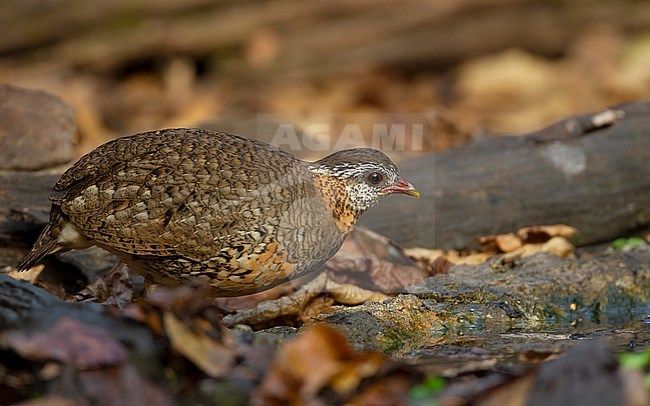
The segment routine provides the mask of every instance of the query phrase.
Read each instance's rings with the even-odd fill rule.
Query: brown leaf
[[[349,305],[356,305],[364,303],[368,301],[383,302],[391,297],[383,293],[365,289],[353,284],[341,284],[329,279],[326,284],[325,290],[330,294],[337,303]]]
[[[392,241],[381,235],[358,226],[348,238],[341,249],[326,265],[328,270],[330,279],[340,284],[352,284],[364,289],[386,293],[398,293],[403,292],[405,287],[418,283],[428,276],[427,272],[420,267],[405,253],[404,249]]]
[[[121,316],[130,318],[148,326],[157,336],[164,336],[160,310],[154,309],[145,302],[143,301],[138,301],[140,302],[128,304],[121,312]]]
[[[502,252],[509,252],[517,249],[522,246],[522,242],[520,238],[510,232],[509,234],[498,235],[496,239],[497,245]]]
[[[447,259],[443,257],[437,257],[431,264],[431,273],[434,275],[447,273],[448,269],[455,264],[452,262]]]
[[[77,294],[83,297],[90,297],[93,301],[104,304],[115,306],[121,308],[132,302],[135,295],[133,286],[127,266],[121,262],[120,264],[104,275],[98,278]]]
[[[331,310],[334,304],[334,300],[331,296],[325,295],[319,295],[314,299],[308,303],[308,304],[303,310],[300,315],[300,319],[303,323],[316,321],[318,316]]]
[[[432,263],[441,257],[445,257],[445,252],[441,250],[423,248],[421,247],[414,247],[410,248],[406,248],[404,253],[412,259],[418,262],[426,263],[427,264]]]
[[[220,377],[227,376],[231,369],[238,354],[235,350],[212,338],[203,332],[194,330],[177,318],[170,312],[166,312],[163,317],[165,329],[174,349],[187,358],[199,368],[207,374],[213,377]]]
[[[3,335],[0,341],[7,345],[25,358],[32,360],[47,361],[56,361],[73,366],[78,370],[88,370],[106,366],[122,364],[127,360],[127,353],[122,344],[115,340],[102,328],[84,323],[78,320],[63,316],[58,319],[48,330],[29,335],[22,331],[11,331]]]
[[[15,279],[25,281],[34,284],[44,269],[44,265],[39,264],[26,271],[20,272],[13,270],[5,274]]]
[[[329,279],[339,284],[348,284],[355,285],[363,289],[385,293],[403,293],[405,287],[419,283],[427,277],[428,273],[417,266],[402,265],[383,260],[372,253],[362,256],[354,256],[347,254],[341,254],[335,259],[330,261],[327,265]]]
[[[578,229],[562,224],[555,225],[545,225],[521,228],[517,231],[517,235],[526,243],[543,243],[555,236],[559,236],[569,238],[573,237],[576,233]]]
[[[478,238],[479,245],[480,244],[485,252],[496,254],[514,251],[522,246],[522,242],[520,238],[512,233],[508,233],[510,234],[493,235]]]
[[[500,251],[496,239],[498,235],[491,235],[487,236],[478,237],[477,241],[481,247],[482,251],[491,254],[495,255],[500,253]]]
[[[382,355],[372,352],[358,354],[354,352],[343,335],[331,326],[324,324],[317,324],[307,329],[295,339],[280,349],[257,394],[262,401],[268,404],[283,404],[287,403],[306,404],[313,402],[323,388],[330,388],[338,394],[348,394],[355,390],[363,379],[377,374],[380,368],[385,362]]]
[[[508,262],[516,258],[521,258],[530,256],[539,252],[549,252],[563,258],[571,254],[575,251],[575,247],[564,237],[552,237],[551,239],[541,244],[525,244],[519,249],[513,251],[506,254],[504,260]]]
[[[577,229],[561,224],[556,225],[544,226],[537,226],[522,228],[517,231],[517,235],[513,234],[492,235],[479,238],[478,241],[482,246],[484,251],[493,254],[506,253],[505,261],[509,261],[515,258],[530,256],[535,253],[544,251],[553,253],[561,257],[565,257],[574,252],[574,246],[567,240],[576,233]]]
[[[420,247],[404,249],[406,254],[427,269],[430,275],[446,273],[450,266],[457,264],[476,264],[481,263],[488,259],[489,255],[485,253],[466,253],[462,254],[455,250],[450,250],[446,252],[439,250],[432,250]]]
[[[559,236],[555,236],[541,246],[544,251],[550,252],[560,257],[566,257],[575,252],[575,247],[564,237]]]

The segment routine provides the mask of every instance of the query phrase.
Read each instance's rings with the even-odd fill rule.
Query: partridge
[[[102,145],[83,157],[62,175],[49,196],[52,203],[50,219],[31,251],[16,267],[22,271],[30,268],[43,257],[49,254],[96,245],[112,253],[151,283],[175,286],[184,283],[207,283],[215,296],[238,296],[265,290],[291,279],[316,271],[337,251],[359,217],[384,196],[399,193],[419,197],[419,192],[401,177],[394,163],[382,152],[366,148],[342,150],[313,163],[303,161],[288,153],[266,143],[226,133],[194,129],[167,129],[119,138]]]

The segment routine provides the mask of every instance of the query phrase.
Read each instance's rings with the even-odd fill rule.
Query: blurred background
[[[0,82],[52,92],[77,109],[78,156],[111,138],[140,131],[179,126],[204,126],[255,136],[257,113],[272,113],[303,125],[322,114],[353,114],[370,123],[377,117],[400,113],[417,114],[436,130],[423,141],[425,151],[437,151],[486,135],[532,131],[569,115],[599,109],[624,101],[650,98],[650,1],[548,0],[443,0],[415,1],[393,0],[182,0],[5,0],[0,3]]]

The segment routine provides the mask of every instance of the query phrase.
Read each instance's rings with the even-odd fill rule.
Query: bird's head
[[[322,176],[325,183],[330,183],[338,190],[344,190],[345,199],[340,199],[340,204],[352,206],[343,209],[354,213],[355,219],[368,209],[379,202],[381,198],[393,194],[405,194],[419,198],[419,191],[401,176],[395,164],[383,153],[375,149],[363,148],[358,148],[339,151],[309,165],[310,171],[318,176]]]

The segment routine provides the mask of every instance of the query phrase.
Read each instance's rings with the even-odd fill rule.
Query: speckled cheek
[[[342,232],[346,234],[350,232],[356,220],[356,214],[350,203],[345,182],[337,180],[331,177],[325,176],[315,176],[314,182],[321,193],[326,207],[332,212],[333,219],[338,229]]]

